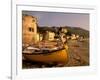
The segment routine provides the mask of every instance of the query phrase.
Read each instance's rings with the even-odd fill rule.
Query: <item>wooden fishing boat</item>
[[[68,48],[65,46],[60,48],[59,47],[51,48],[52,49],[48,48],[41,48],[41,50],[38,48],[30,47],[27,49],[23,51],[23,55],[26,59],[31,61],[40,62],[48,64],[62,64],[63,65],[67,63],[68,59],[68,53],[67,52]]]

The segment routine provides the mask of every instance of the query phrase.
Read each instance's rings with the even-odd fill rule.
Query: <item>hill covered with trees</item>
[[[41,33],[47,31],[52,31],[53,32],[61,30],[59,29],[62,28],[67,29],[68,33],[67,31],[66,35],[76,34],[77,36],[77,34],[84,37],[88,38],[89,36],[89,31],[81,28],[79,27],[70,27],[68,26],[60,27],[52,26],[54,27],[42,26],[38,26],[38,31]]]

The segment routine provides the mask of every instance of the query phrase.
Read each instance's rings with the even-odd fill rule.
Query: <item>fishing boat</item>
[[[28,60],[38,62],[49,64],[60,64],[65,65],[67,63],[68,59],[68,49],[67,45],[63,45],[55,46],[51,48],[51,46],[49,45],[50,46],[46,45],[48,46],[43,45],[43,47],[39,48],[38,46],[38,48],[31,46],[29,46],[23,50],[23,56]],[[50,44],[50,42],[48,43]]]

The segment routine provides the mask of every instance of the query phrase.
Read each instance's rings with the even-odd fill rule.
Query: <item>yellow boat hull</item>
[[[63,50],[59,50],[51,53],[43,54],[37,54],[31,53],[33,54],[27,53],[23,53],[23,55],[27,60],[39,62],[50,64],[55,63],[66,64],[68,60],[68,54],[66,50],[67,49],[61,49]]]

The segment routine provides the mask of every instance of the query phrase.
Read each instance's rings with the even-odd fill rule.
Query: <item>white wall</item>
[[[9,0],[1,0],[0,5],[0,80],[8,80],[8,78],[10,75],[10,66],[11,68],[10,64],[12,63],[10,63],[11,55],[10,57],[11,51],[11,18],[10,14],[11,16],[11,10],[10,12],[11,8],[11,1]],[[97,13],[98,11],[97,15],[98,13],[97,17],[98,23],[98,28],[96,25],[97,39],[97,43],[100,44],[100,39],[99,35],[100,33],[99,28],[100,30],[99,26],[100,28],[100,21],[99,23],[100,19],[100,14],[99,16],[100,12],[100,6],[99,2],[100,4],[99,0],[31,0],[30,1],[39,2],[37,1],[41,2],[54,3],[58,4],[56,3],[67,4],[72,4],[76,5],[74,4],[78,5],[76,4],[81,5],[94,5],[96,6],[98,10]],[[99,64],[100,58],[98,58],[98,67],[100,67],[100,62]],[[96,78],[97,76],[92,77],[96,80],[98,78]],[[99,45],[95,46],[97,47],[98,50],[100,46]],[[100,76],[100,69],[98,69],[99,73]],[[87,80],[88,80],[90,79],[88,75]],[[23,0],[25,1],[29,1],[29,0]],[[22,0],[17,0],[20,1],[24,1]],[[78,78],[81,80],[81,77]],[[63,78],[60,79],[63,80],[61,79],[66,80]],[[52,80],[50,79],[45,79],[48,80]],[[97,55],[100,56],[100,54]],[[67,78],[65,79],[67,80]],[[99,53],[99,50],[98,51]]]

